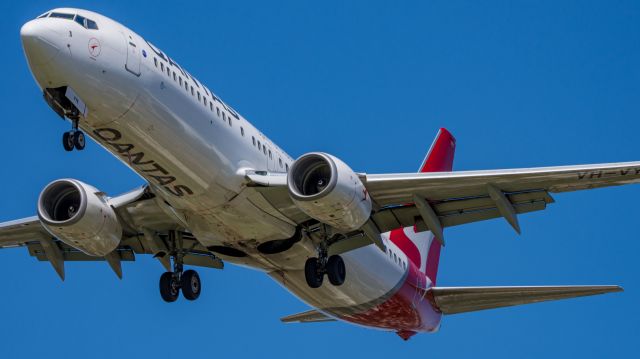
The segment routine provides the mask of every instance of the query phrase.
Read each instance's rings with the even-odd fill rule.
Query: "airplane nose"
[[[32,65],[35,66],[46,64],[50,61],[59,53],[60,49],[56,42],[59,35],[45,26],[39,18],[28,22],[23,25],[20,31],[20,34],[24,50],[27,58]]]

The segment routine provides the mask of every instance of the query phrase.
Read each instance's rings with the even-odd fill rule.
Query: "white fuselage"
[[[289,238],[295,233],[296,224],[276,212],[266,201],[260,201],[255,191],[246,185],[246,170],[286,172],[294,160],[212,92],[161,51],[124,26],[99,14],[77,9],[57,9],[56,11],[81,14],[98,22],[99,30],[84,29],[73,21],[54,18],[36,19],[26,24],[22,32],[32,32],[44,42],[46,49],[31,52],[26,41],[25,48],[34,76],[41,89],[69,86],[88,107],[79,125],[88,135],[145,179],[153,189],[169,206],[187,230],[193,233],[203,246],[230,245],[243,248],[249,256],[239,258],[220,255],[224,260],[264,271],[307,303],[323,310],[365,306],[389,295],[402,284],[408,273],[406,255],[390,241],[385,239],[389,248],[401,261],[371,245],[342,255],[349,273],[346,282],[338,287],[327,284],[317,289],[308,288],[302,270],[306,259],[316,254],[314,246],[308,241],[301,241],[285,252],[267,255],[256,250],[256,245],[265,241]],[[425,325],[424,330],[433,330],[438,326],[436,322]]]

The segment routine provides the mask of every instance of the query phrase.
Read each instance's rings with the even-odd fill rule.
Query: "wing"
[[[620,286],[533,286],[529,287],[517,286],[515,287],[433,287],[427,294],[433,301],[436,307],[444,314],[453,314],[525,304],[601,294],[623,291]]]
[[[118,276],[122,276],[121,261],[135,261],[135,254],[152,254],[170,271],[170,263],[167,255],[169,249],[167,234],[170,230],[178,231],[182,237],[184,247],[189,249],[184,259],[185,264],[218,268],[224,267],[222,261],[203,247],[198,242],[185,228],[182,219],[167,205],[156,197],[149,187],[145,186],[116,197],[110,198],[109,203],[114,209],[123,227],[123,235],[119,247],[106,257],[98,257],[90,256],[52,237],[42,226],[38,217],[31,217],[14,221],[0,223],[0,248],[27,247],[30,255],[41,261],[49,261],[63,281],[65,276],[64,263],[68,261],[106,261]]]
[[[541,210],[554,201],[549,193],[555,193],[629,184],[640,182],[640,162],[500,170],[444,172],[397,174],[361,174],[360,177],[374,203],[373,222],[382,233],[401,227],[416,226],[418,231],[431,230],[435,233],[442,232],[442,228],[495,218],[504,217],[519,233],[518,214]],[[297,209],[289,197],[286,187],[286,177],[280,174],[252,173],[247,176],[254,188],[286,216],[300,224],[310,219]]]

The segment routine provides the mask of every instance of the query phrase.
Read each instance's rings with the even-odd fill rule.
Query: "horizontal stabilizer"
[[[316,310],[307,311],[291,315],[281,318],[281,321],[285,323],[300,323],[319,322],[323,322],[334,321],[336,320]]]
[[[443,314],[452,314],[504,307],[584,296],[623,291],[621,287],[613,285],[603,286],[528,286],[500,287],[432,287],[430,292],[436,305]]]

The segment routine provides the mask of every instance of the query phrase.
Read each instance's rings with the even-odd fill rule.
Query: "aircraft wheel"
[[[85,147],[85,136],[83,132],[81,131],[75,131],[73,134],[73,141],[74,147],[78,150],[83,150]]]
[[[321,270],[319,260],[315,258],[310,258],[306,260],[305,267],[305,276],[308,286],[312,288],[318,288],[322,285],[323,279],[323,274]]]
[[[63,135],[62,141],[64,149],[67,151],[72,151],[74,148],[74,137],[71,132],[65,132]]]
[[[193,270],[188,270],[183,273],[181,281],[182,281],[182,293],[185,299],[193,301],[197,299],[201,292],[201,282],[199,276],[197,272]]]
[[[344,262],[342,258],[338,255],[332,255],[328,260],[326,266],[326,270],[328,278],[331,284],[335,286],[339,286],[343,284],[345,280],[346,276],[346,270]]]
[[[176,278],[174,277],[174,273],[170,272],[166,272],[161,275],[159,285],[160,292],[162,299],[166,302],[174,302],[177,300],[179,293],[179,286],[176,282]]]

